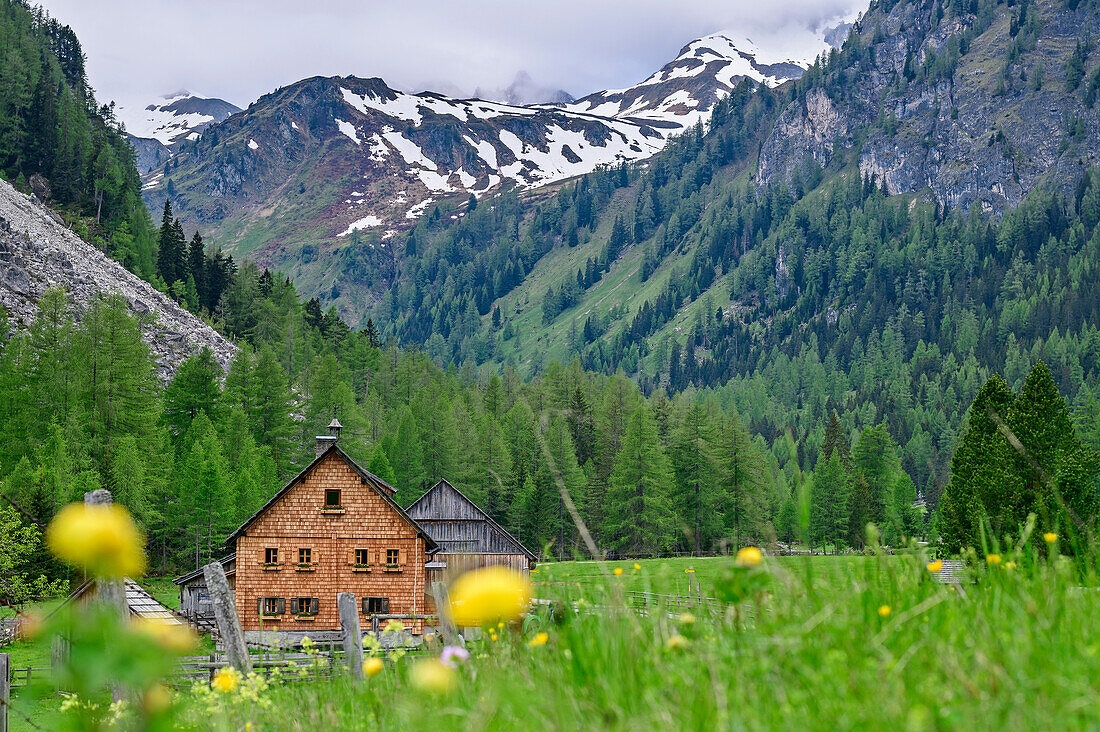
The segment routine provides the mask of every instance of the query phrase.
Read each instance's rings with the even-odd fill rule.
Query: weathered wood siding
[[[335,452],[329,453],[250,525],[236,541],[236,606],[244,630],[286,631],[333,630],[341,628],[335,599],[338,592],[354,592],[361,612],[363,597],[388,597],[390,614],[423,614],[425,610],[425,539]],[[290,597],[315,597],[320,600],[317,616],[301,619],[290,613]],[[261,616],[256,606],[259,597],[286,598],[286,612],[274,619]],[[343,513],[323,512],[326,489],[340,488]],[[313,566],[305,570],[298,567],[298,549],[311,548]],[[280,566],[274,569],[263,566],[267,548],[277,548]],[[400,561],[397,570],[386,568],[387,549],[399,549]],[[368,549],[369,568],[355,567],[355,549]],[[420,623],[408,623],[412,630],[421,630]],[[363,615],[364,625],[369,625],[369,616]]]
[[[409,515],[442,547],[441,553],[448,556],[485,554],[496,555],[524,555],[523,548],[512,538],[492,525],[483,511],[446,482],[441,482],[408,509]],[[525,561],[523,569],[528,569]]]

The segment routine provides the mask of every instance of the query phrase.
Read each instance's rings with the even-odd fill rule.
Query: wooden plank
[[[235,597],[228,584],[223,565],[219,561],[208,563],[203,569],[204,575],[213,606],[219,634],[231,665],[243,675],[251,671],[251,662],[236,608]]]
[[[359,610],[357,606],[356,595],[348,592],[342,592],[337,595],[338,610],[343,634],[343,647],[351,678],[357,682],[362,681],[364,677],[363,666],[363,653],[362,636],[359,619]]]
[[[9,726],[10,680],[10,655],[5,653],[0,653],[0,732],[8,732]]]

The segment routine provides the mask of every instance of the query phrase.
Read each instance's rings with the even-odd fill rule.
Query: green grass
[[[408,673],[418,658],[389,660],[381,674],[356,687],[344,680],[272,686],[253,699],[237,695],[205,697],[186,692],[180,697],[181,723],[200,729],[310,730],[315,729],[564,729],[762,729],[834,730],[841,729],[1088,729],[1100,726],[1100,644],[1092,632],[1100,618],[1100,583],[1093,572],[1084,580],[1067,562],[1053,562],[1031,552],[1012,557],[1006,550],[1001,566],[977,566],[977,582],[955,589],[934,582],[922,555],[778,557],[766,560],[767,588],[750,599],[750,607],[713,616],[699,610],[694,624],[665,611],[640,615],[629,607],[623,591],[633,589],[682,594],[690,568],[706,596],[718,595],[715,585],[732,567],[727,558],[679,558],[609,563],[570,562],[540,565],[533,578],[537,595],[553,600],[561,612],[543,612],[500,632],[500,639],[470,642],[471,658],[459,669],[455,689],[438,695],[417,689]],[[532,648],[528,641],[542,630],[550,635],[547,645]],[[668,648],[668,638],[687,637],[686,648]]]

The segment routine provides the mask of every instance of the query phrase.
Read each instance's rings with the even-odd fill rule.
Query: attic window
[[[341,507],[341,489],[325,489],[325,502],[324,504],[325,508],[337,508]]]

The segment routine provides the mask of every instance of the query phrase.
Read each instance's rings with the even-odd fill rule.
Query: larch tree
[[[615,460],[608,491],[609,512],[607,518],[606,535],[611,547],[623,553],[636,555],[655,554],[672,546],[675,519],[668,490],[674,479],[668,459],[659,445],[655,422],[644,406],[639,405],[627,420],[620,450]]]

